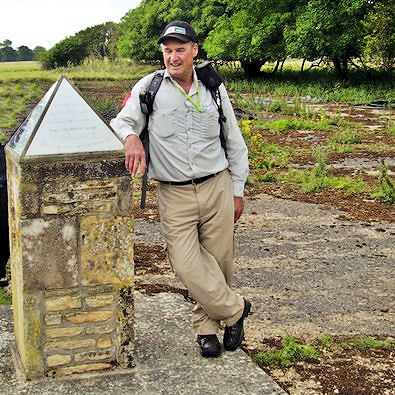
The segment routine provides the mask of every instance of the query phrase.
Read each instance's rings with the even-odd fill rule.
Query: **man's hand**
[[[234,222],[237,222],[238,220],[241,216],[243,212],[244,207],[243,202],[243,197],[240,197],[234,196]]]
[[[125,167],[133,177],[138,173],[142,176],[144,175],[146,168],[146,162],[144,148],[142,142],[138,136],[133,134],[126,137],[124,149],[125,151]]]

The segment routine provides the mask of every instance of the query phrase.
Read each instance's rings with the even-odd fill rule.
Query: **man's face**
[[[174,39],[168,39],[163,42],[162,47],[164,63],[170,74],[174,79],[178,79],[182,80],[190,78],[192,72],[193,66],[193,61],[196,56],[198,52],[198,45],[194,43],[190,42],[185,43]]]

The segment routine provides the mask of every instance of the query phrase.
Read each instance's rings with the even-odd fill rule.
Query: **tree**
[[[194,28],[198,37],[199,43],[202,44],[218,18],[225,10],[225,0],[143,0],[138,7],[129,11],[122,19],[120,27],[121,31],[120,37],[117,44],[119,56],[138,60],[149,61],[162,61],[162,56],[157,41],[166,24],[174,20],[184,20],[190,23]],[[205,58],[206,54],[202,46],[200,46],[199,57]]]
[[[225,14],[219,18],[213,29],[209,34],[204,44],[205,49],[210,58],[218,60],[240,61],[247,74],[252,75],[259,74],[261,66],[270,59],[280,61],[286,58],[286,47],[283,33],[286,26],[292,24],[294,20],[293,11],[302,1],[284,0],[262,0],[243,2],[235,0],[228,0]]]
[[[364,39],[364,55],[368,61],[374,62],[376,64],[385,71],[388,72],[393,71],[395,64],[395,0],[377,0],[372,2],[372,6],[366,18],[366,24],[369,32]]]
[[[34,55],[32,50],[26,46],[25,47],[24,45],[17,48],[17,57],[18,61],[29,61],[33,60]]]
[[[306,59],[312,61],[322,58],[326,59],[332,62],[337,75],[341,77],[347,77],[349,63],[352,58],[361,56],[363,39],[366,32],[363,21],[369,7],[368,1],[364,0],[310,0],[305,6],[297,8],[297,15],[294,27],[287,27],[285,30],[285,35],[288,53],[292,56]]]
[[[0,61],[4,62],[17,61],[17,51],[16,51],[9,45],[5,45],[7,46],[2,46],[0,49]],[[11,43],[9,40],[8,41]]]
[[[33,49],[34,59],[35,60],[39,60],[40,62],[44,58],[47,51],[46,48],[45,48],[41,46],[37,46]]]
[[[49,69],[71,65],[78,65],[87,57],[91,55],[98,57],[106,57],[111,55],[111,48],[114,47],[114,42],[117,35],[117,25],[112,22],[108,22],[103,24],[93,26],[83,30],[70,37],[68,37],[56,44],[46,53],[42,62],[45,69]]]
[[[1,43],[0,44],[0,48],[9,47],[13,46],[12,45],[12,41],[7,39],[6,39]]]

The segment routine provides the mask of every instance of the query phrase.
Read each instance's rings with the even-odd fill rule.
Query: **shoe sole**
[[[221,353],[222,350],[217,353],[213,353],[201,352],[201,355],[206,358],[213,358],[218,357],[222,354]]]

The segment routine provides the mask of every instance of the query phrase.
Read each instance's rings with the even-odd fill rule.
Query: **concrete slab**
[[[33,382],[26,382],[17,377],[13,363],[11,350],[13,345],[12,312],[10,307],[0,307],[0,393],[9,395],[24,394],[34,395],[59,394],[148,394],[205,394],[251,394],[274,395],[286,394],[267,374],[257,367],[243,351],[225,352],[220,358],[206,359],[201,357],[190,324],[192,306],[180,294],[160,293],[150,297],[136,292],[136,367],[132,370],[100,375],[81,375],[67,378],[45,379]]]

